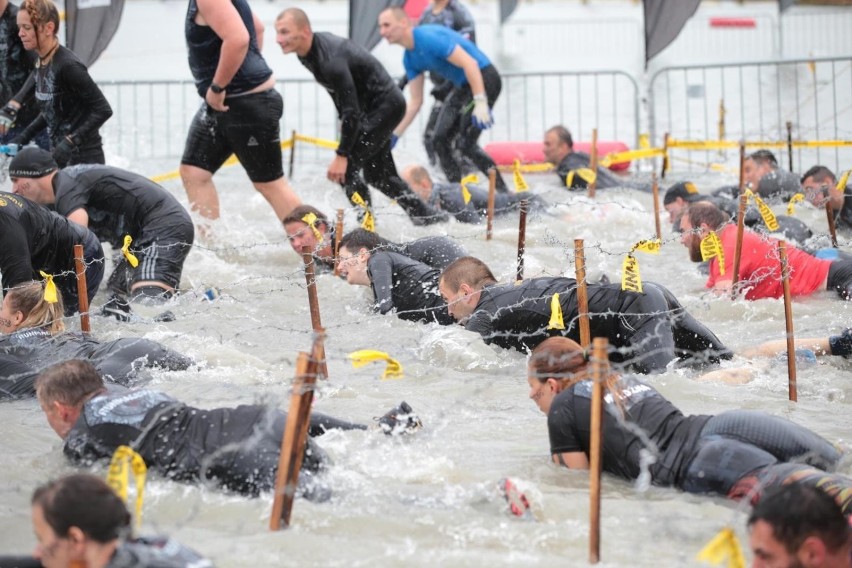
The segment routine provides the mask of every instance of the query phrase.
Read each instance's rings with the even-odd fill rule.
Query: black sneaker
[[[115,317],[118,321],[129,322],[133,314],[131,307],[126,299],[117,295],[112,295],[109,299],[103,306],[101,310],[101,315],[109,317]]]
[[[392,435],[410,434],[422,427],[422,422],[413,410],[407,403],[404,401],[377,420],[379,427],[386,435],[394,436]]]

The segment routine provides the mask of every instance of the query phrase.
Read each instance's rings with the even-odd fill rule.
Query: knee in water
[[[147,285],[133,289],[130,300],[136,302],[148,305],[154,305],[163,303],[174,297],[174,292],[154,285]]]

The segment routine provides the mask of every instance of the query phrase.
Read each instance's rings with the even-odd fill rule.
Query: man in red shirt
[[[721,292],[731,292],[737,232],[736,225],[730,223],[730,216],[708,202],[694,202],[680,220],[682,233],[681,242],[690,250],[690,259],[695,262],[709,260],[710,274],[706,286]],[[776,239],[746,230],[743,237],[738,283],[739,288],[745,291],[745,299],[779,298],[784,294]],[[787,254],[790,271],[791,295],[796,296],[805,296],[820,290],[830,289],[836,291],[845,300],[852,299],[852,261],[818,259],[788,244]],[[702,256],[702,241],[706,253]]]

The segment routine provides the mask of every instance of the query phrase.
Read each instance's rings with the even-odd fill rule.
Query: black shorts
[[[236,155],[253,183],[271,182],[283,177],[282,157],[279,122],[283,113],[283,98],[274,88],[263,92],[227,97],[225,103],[230,108],[225,113],[213,110],[204,102],[194,118],[189,130],[181,163],[215,173],[232,154]]]
[[[110,280],[111,287],[120,289],[114,291],[129,293],[134,283],[142,281],[155,281],[164,283],[173,288],[179,288],[184,263],[194,239],[194,227],[188,215],[185,222],[172,226],[168,233],[158,232],[154,229],[147,229],[143,232],[138,244],[134,242],[130,249],[139,261],[137,268],[132,268],[123,256]]]

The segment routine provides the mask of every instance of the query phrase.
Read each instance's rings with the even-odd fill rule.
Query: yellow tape
[[[658,239],[652,239],[650,240],[642,240],[637,243],[632,247],[631,252],[637,251],[652,254],[659,254],[661,249],[662,242]]]
[[[144,492],[147,468],[143,458],[129,446],[123,445],[117,448],[111,459],[107,476],[107,483],[123,501],[127,502],[129,491],[129,475],[132,470],[135,482],[136,493],[135,512],[137,526],[141,526],[142,511],[144,502]]]
[[[589,168],[581,168],[569,171],[566,177],[566,185],[568,188],[579,187],[586,187],[591,184],[596,180],[597,175],[595,171]],[[575,178],[578,178],[586,183],[586,186],[579,185],[575,186],[574,182]]]
[[[129,248],[132,242],[132,237],[129,235],[125,235],[124,239],[124,243],[121,249],[122,253],[132,268],[136,268],[138,266],[139,262],[133,253],[130,252]]]
[[[295,139],[296,141],[309,143],[317,146],[325,148],[334,150],[338,148],[339,144],[335,141],[312,137],[299,134],[296,134]]]
[[[368,206],[358,192],[354,192],[351,199],[354,204],[363,208],[365,212],[361,225],[364,229],[371,232],[375,232],[375,222],[372,214]]]
[[[386,361],[387,365],[382,376],[383,380],[392,378],[399,379],[403,378],[404,374],[401,364],[387,353],[374,350],[360,350],[348,354],[347,357],[351,360],[353,367],[358,368],[362,367],[371,362],[378,361]]]
[[[643,289],[638,262],[632,254],[628,254],[624,259],[622,267],[622,290],[642,293]]]
[[[303,216],[301,220],[307,224],[311,229],[316,239],[321,242],[323,240],[323,236],[316,226],[317,220],[318,220],[316,214],[312,212],[310,212]]]
[[[714,565],[722,564],[726,564],[727,568],[745,568],[746,564],[738,539],[730,527],[726,527],[721,531],[697,554],[696,558],[698,561],[710,563]]]
[[[700,249],[702,257],[702,260],[706,261],[715,257],[718,259],[719,265],[720,275],[725,275],[725,262],[723,246],[717,234],[711,231],[700,243]]]
[[[849,178],[852,173],[852,170],[847,170],[841,177],[838,181],[836,188],[837,192],[843,193],[847,185]]]
[[[792,196],[788,203],[787,210],[787,216],[793,216],[795,212],[795,208],[794,205],[804,201],[805,197],[803,193],[797,193]]]
[[[540,163],[536,164],[521,164],[519,170],[524,173],[543,173],[553,171],[555,166],[549,163]],[[514,172],[514,165],[498,165],[498,170],[502,172]]]
[[[551,300],[551,315],[547,330],[548,329],[554,329],[563,330],[565,329],[564,320],[558,293],[554,293]]]
[[[709,140],[705,141],[699,140],[681,140],[669,139],[668,148],[677,148],[689,150],[717,150],[738,148],[740,143],[737,141]],[[814,140],[810,141],[793,141],[791,146],[795,148],[834,147],[843,147],[852,146],[852,140]],[[778,148],[788,147],[787,141],[758,141],[745,141],[745,147]]]
[[[527,183],[524,179],[521,173],[521,167],[520,160],[515,159],[513,165],[513,179],[516,193],[525,192],[529,190],[529,187]]]
[[[747,190],[747,191],[756,204],[767,228],[768,228],[770,232],[778,231],[779,225],[773,211],[766,204],[758,195]]]
[[[472,198],[469,190],[467,186],[470,183],[478,183],[480,178],[475,174],[470,174],[460,179],[461,190],[463,198],[465,204],[468,204]]]
[[[39,272],[42,277],[46,280],[44,294],[44,300],[49,303],[58,303],[58,293],[57,288],[52,275],[40,270]]]
[[[608,167],[616,163],[628,162],[633,160],[651,158],[665,155],[665,150],[662,148],[644,148],[608,154],[598,163],[603,167]]]

